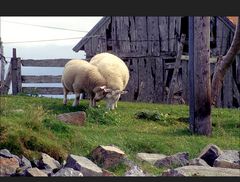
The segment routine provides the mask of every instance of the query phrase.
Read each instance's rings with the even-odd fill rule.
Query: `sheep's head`
[[[105,99],[107,103],[107,107],[108,109],[112,109],[113,110],[117,105],[117,103],[119,99],[122,94],[126,94],[128,91],[115,90],[111,89],[105,89],[106,94]]]
[[[94,99],[96,102],[99,101],[105,97],[108,92],[107,93],[107,89],[106,86],[102,86],[94,88],[93,93],[94,91],[95,96],[94,94]]]

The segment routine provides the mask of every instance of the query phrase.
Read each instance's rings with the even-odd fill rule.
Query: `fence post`
[[[18,61],[16,55],[16,50],[17,49],[13,48],[13,54],[11,60],[12,76],[12,94],[15,95],[18,93]]]
[[[0,81],[3,82],[4,82],[5,68],[5,63],[3,55],[3,48],[1,38],[0,39]]]

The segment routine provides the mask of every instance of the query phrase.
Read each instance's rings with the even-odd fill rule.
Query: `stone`
[[[166,157],[167,156],[162,154],[146,153],[138,153],[136,156],[137,159],[143,162],[145,162],[149,163],[153,165],[157,160],[160,160]]]
[[[26,176],[35,177],[48,177],[48,175],[42,171],[35,167],[33,168],[28,168],[26,171]]]
[[[94,149],[91,154],[93,161],[103,168],[106,169],[117,166],[118,164],[122,162],[125,154],[124,152],[115,146],[105,146],[101,145]]]
[[[146,175],[143,171],[139,166],[136,165],[132,167],[131,166],[130,170],[129,170],[126,172],[125,172],[124,176],[146,176]]]
[[[83,175],[84,176],[102,176],[102,169],[100,168],[94,163],[90,160],[84,157],[71,154],[70,154],[67,159],[67,161],[65,167],[69,167],[81,172]]]
[[[77,111],[79,112],[75,112],[60,114],[58,115],[57,118],[58,119],[66,123],[68,123],[76,125],[83,126],[85,122],[86,118],[86,113],[82,111]]]
[[[11,158],[7,158],[0,156],[0,176],[9,176],[13,175],[20,166],[19,167],[19,162],[16,158],[12,157]]]
[[[9,150],[5,149],[1,149],[0,152],[0,156],[4,157],[5,158],[12,158],[13,156],[10,152]]]
[[[214,167],[220,167],[227,168],[240,169],[240,151],[234,150],[225,150],[214,162]]]
[[[59,162],[47,154],[45,153],[43,153],[42,152],[41,157],[38,164],[40,169],[49,169],[54,170],[52,169],[60,168],[60,166],[61,166]]]
[[[165,158],[158,160],[154,163],[154,166],[159,167],[171,167],[169,168],[183,166],[188,165],[189,161],[189,154],[187,152],[183,152],[181,153],[177,153],[173,155],[169,156],[166,156]]]
[[[207,162],[208,165],[213,166],[215,159],[216,159],[222,154],[222,150],[217,146],[213,144],[210,144],[208,145],[203,149],[198,157],[199,158],[200,158]]]
[[[32,168],[31,162],[25,157],[23,155],[21,158],[20,166],[23,167],[28,168]]]
[[[61,168],[59,171],[52,175],[50,175],[54,177],[63,176],[79,176],[77,177],[82,176],[84,175],[81,173],[81,172],[68,167],[64,167],[66,168]]]
[[[221,168],[215,167],[197,166],[192,166],[188,165],[190,166],[185,166],[174,169],[169,169],[163,172],[162,175],[163,176],[240,176],[240,171],[237,169]]]
[[[200,158],[195,158],[189,161],[189,165],[203,166],[211,167],[202,159]]]

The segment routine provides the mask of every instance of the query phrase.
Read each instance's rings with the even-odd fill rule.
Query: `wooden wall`
[[[110,52],[122,58],[128,66],[130,73],[130,79],[127,88],[128,94],[122,96],[121,100],[149,102],[165,102],[166,96],[166,87],[168,87],[170,82],[173,69],[174,60],[177,53],[177,45],[181,32],[181,25],[182,17],[170,17],[162,16],[158,17],[142,16],[113,16],[94,34],[84,46],[87,59],[89,59],[99,52]],[[233,97],[239,94],[240,86],[239,61],[235,61],[232,67],[227,74],[224,81],[222,93],[224,93],[218,101],[218,107],[233,107]],[[211,48],[211,56],[217,56],[220,54],[224,55],[227,51],[231,43],[233,36],[233,32],[219,19],[215,17],[215,29],[212,29],[211,40],[215,39],[215,44]],[[180,95],[188,104],[188,63],[186,60],[182,60],[182,64],[179,72],[178,85],[180,90],[182,90]],[[212,73],[214,68],[214,62],[211,65]],[[240,101],[238,103],[240,106]]]

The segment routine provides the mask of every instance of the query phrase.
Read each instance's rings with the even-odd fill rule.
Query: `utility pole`
[[[189,17],[189,81],[190,95],[189,99],[190,103],[189,102],[190,110],[190,129],[192,133],[196,134],[209,136],[212,134],[211,113],[211,93],[210,70],[210,64],[209,60],[210,56],[210,17],[205,16],[201,17]]]

